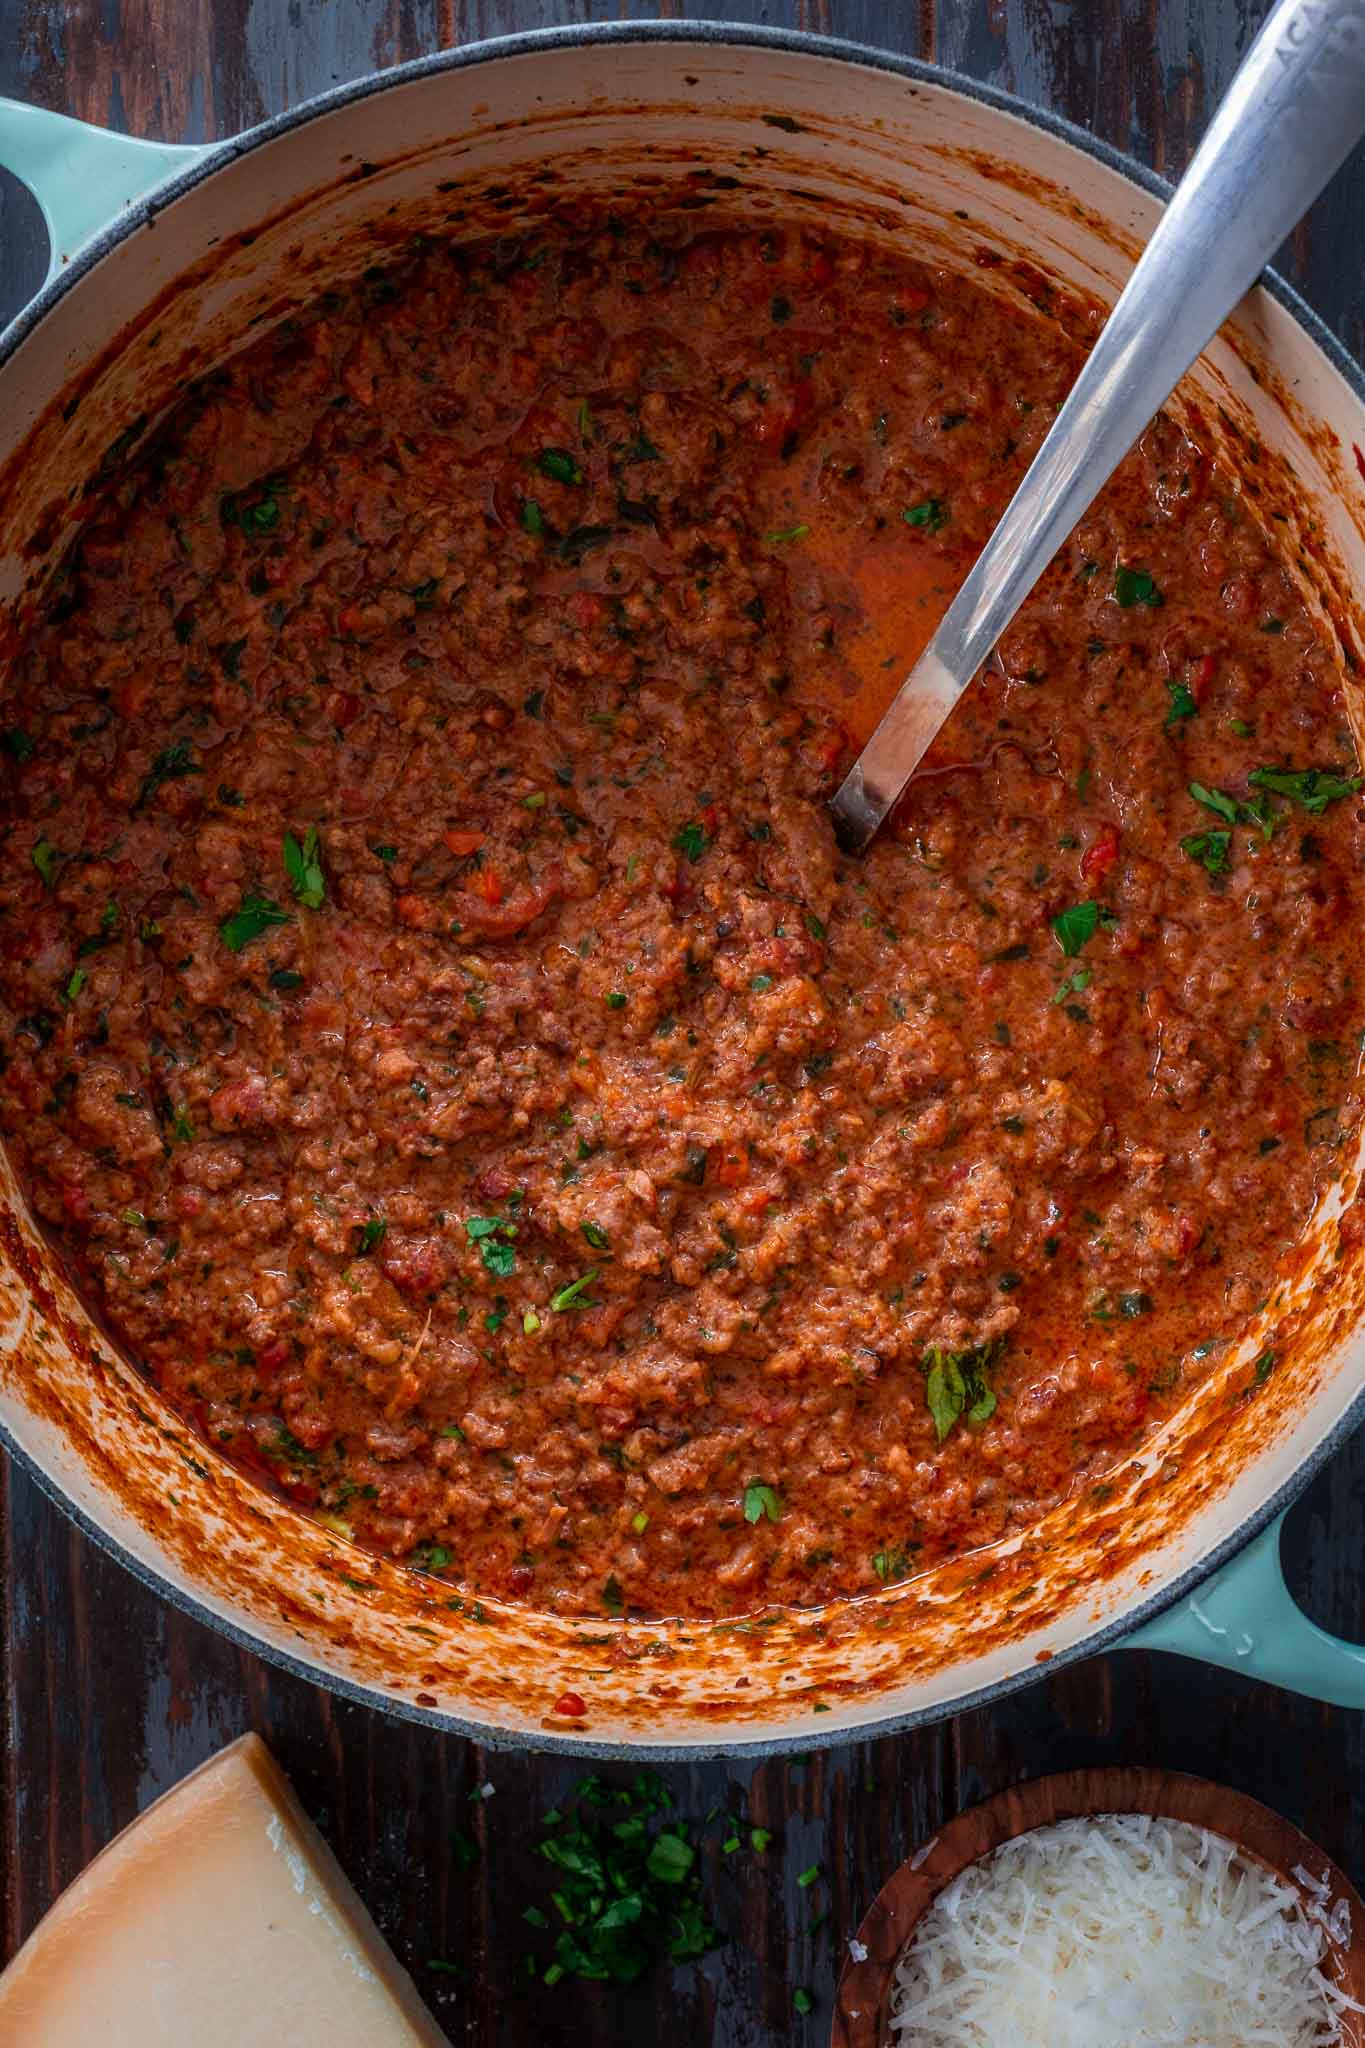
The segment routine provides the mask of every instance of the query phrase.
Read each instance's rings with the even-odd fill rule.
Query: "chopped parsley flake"
[[[319,909],[325,900],[327,885],[320,857],[319,837],[316,827],[309,827],[301,844],[292,834],[285,833],[282,847],[283,863],[297,900],[306,909]]]
[[[1121,565],[1116,571],[1114,595],[1121,608],[1130,608],[1139,605],[1154,609],[1164,605],[1164,596],[1148,572]]]
[[[932,533],[940,531],[947,522],[948,513],[942,501],[936,498],[929,498],[903,511],[902,517],[906,524]]]
[[[144,778],[137,800],[138,805],[145,803],[166,782],[202,773],[189,739],[181,738],[155,757],[147,774]]]
[[[1226,830],[1211,830],[1202,834],[1185,835],[1180,841],[1181,850],[1190,858],[1205,868],[1211,876],[1225,873],[1230,864],[1231,832]]]
[[[656,1772],[638,1773],[629,1786],[610,1786],[594,1775],[581,1781],[573,1810],[547,1813],[538,1853],[551,1867],[550,1914],[532,1906],[523,1915],[533,1929],[557,1928],[551,1963],[537,1972],[550,1988],[569,1975],[602,1982],[635,1983],[663,1956],[675,1962],[696,1959],[717,1944],[719,1937],[704,1913],[701,1866],[689,1823],[671,1814],[671,1796]],[[621,1588],[609,1579],[601,1597],[609,1614],[621,1611]]]
[[[1237,801],[1225,792],[1209,789],[1200,783],[1192,782],[1189,786],[1189,794],[1197,802],[1221,817],[1229,824],[1238,823],[1239,811]]]
[[[556,447],[546,447],[541,450],[537,460],[537,466],[541,474],[554,481],[567,485],[578,485],[584,482],[584,473],[574,457],[569,451]]]
[[[357,1249],[357,1256],[366,1256],[373,1252],[383,1243],[387,1233],[387,1221],[382,1217],[372,1216],[360,1226]]]
[[[1070,994],[1083,992],[1093,979],[1093,971],[1086,969],[1082,969],[1065,978],[1050,999],[1051,1006],[1060,1006]]]
[[[1169,706],[1163,726],[1168,730],[1197,715],[1199,706],[1184,681],[1168,680]]]
[[[593,1304],[584,1299],[585,1291],[599,1276],[599,1269],[595,1267],[589,1269],[573,1282],[560,1289],[551,1297],[549,1305],[552,1312],[561,1313],[575,1307],[586,1307]]]
[[[1329,804],[1352,795],[1360,789],[1363,777],[1344,778],[1329,770],[1310,769],[1298,771],[1262,767],[1252,771],[1248,779],[1252,786],[1290,798],[1313,816],[1321,814]]]
[[[1099,921],[1099,905],[1093,901],[1083,901],[1064,910],[1051,919],[1051,926],[1058,943],[1067,958],[1075,957],[1094,934]]]
[[[757,1524],[765,1518],[775,1525],[782,1520],[782,1501],[778,1492],[771,1486],[760,1482],[750,1482],[744,1489],[744,1518],[750,1524]]]
[[[1004,1351],[1003,1339],[956,1352],[945,1352],[934,1346],[924,1355],[927,1369],[926,1398],[939,1443],[944,1442],[965,1413],[969,1422],[985,1424],[996,1411],[997,1398],[986,1377]]]
[[[698,821],[688,821],[675,835],[671,843],[673,850],[681,854],[690,862],[695,863],[701,859],[711,843],[704,828]]]
[[[237,912],[220,923],[219,930],[224,943],[235,953],[241,952],[247,944],[258,938],[269,928],[291,922],[290,918],[272,899],[253,892],[244,896]]]

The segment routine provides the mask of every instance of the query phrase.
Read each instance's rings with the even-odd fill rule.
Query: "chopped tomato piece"
[[[442,833],[444,843],[451,853],[457,856],[467,856],[477,851],[485,844],[486,836],[482,831],[451,829]],[[489,900],[501,900],[496,898]]]
[[[748,1178],[750,1169],[747,1153],[736,1148],[726,1148],[711,1167],[712,1176],[721,1186],[734,1187],[742,1185]]]
[[[588,1712],[586,1703],[580,1695],[572,1691],[566,1691],[555,1704],[554,1713],[569,1718],[581,1718]]]
[[[1115,825],[1107,824],[1102,826],[1095,840],[1082,858],[1080,870],[1082,877],[1087,880],[1096,880],[1104,876],[1116,862],[1119,854],[1120,835]]]
[[[1216,674],[1217,662],[1214,655],[1206,654],[1191,664],[1187,672],[1186,685],[1197,704],[1202,704]]]

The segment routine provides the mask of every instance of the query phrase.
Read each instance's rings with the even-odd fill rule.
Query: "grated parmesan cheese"
[[[1342,2041],[1340,2015],[1365,2010],[1323,1974],[1332,1945],[1350,1943],[1350,1906],[1331,1899],[1327,1883],[1296,1869],[1302,1892],[1221,1838],[1189,1825],[1135,1814],[1062,1822],[1018,1837],[972,1866],[938,1895],[897,1964],[890,2020],[895,2048],[1220,2048],[1325,2048]]]

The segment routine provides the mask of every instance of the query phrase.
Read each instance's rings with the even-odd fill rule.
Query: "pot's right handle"
[[[0,97],[0,163],[30,188],[39,203],[49,235],[49,279],[94,235],[115,221],[128,205],[211,152],[214,145],[174,145],[145,141],[105,130],[22,102]]]
[[[1166,1613],[1126,1637],[1120,1647],[1165,1650],[1251,1676],[1332,1705],[1365,1709],[1365,1647],[1336,1638],[1308,1619],[1296,1605],[1283,1576],[1279,1543],[1285,1518],[1282,1514],[1218,1573]]]

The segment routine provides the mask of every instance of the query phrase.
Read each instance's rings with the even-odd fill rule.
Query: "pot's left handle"
[[[0,97],[0,163],[30,188],[39,203],[50,239],[49,278],[62,268],[87,240],[117,219],[128,205],[211,152],[212,145],[177,145],[149,142],[109,131],[17,101]]]
[[[1365,1647],[1334,1637],[1301,1613],[1285,1582],[1279,1553],[1284,1516],[1280,1516],[1218,1573],[1166,1613],[1126,1637],[1120,1647],[1165,1650],[1246,1674],[1331,1705],[1365,1709]]]

